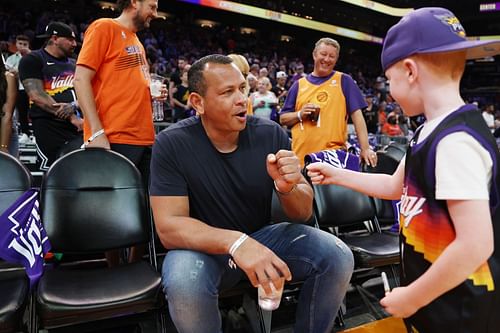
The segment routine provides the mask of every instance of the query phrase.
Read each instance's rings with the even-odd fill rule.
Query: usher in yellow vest
[[[347,137],[347,114],[345,97],[342,90],[341,83],[342,73],[336,71],[332,77],[320,85],[311,84],[306,78],[301,78],[298,82],[298,89],[295,110],[301,110],[304,105],[308,103],[313,103],[320,106],[320,113],[318,121],[314,122],[308,119],[303,120],[302,126],[298,123],[292,127],[292,149],[298,157],[302,165],[306,154],[328,149],[335,149],[344,148]]]

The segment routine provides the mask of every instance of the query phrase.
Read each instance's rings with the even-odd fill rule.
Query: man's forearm
[[[280,113],[280,123],[283,125],[292,127],[293,126],[299,122],[299,116],[298,112],[287,112],[285,113]]]
[[[241,232],[212,227],[196,219],[190,217],[174,216],[162,219],[166,221],[157,224],[163,226],[157,227],[160,240],[166,249],[189,249],[211,254],[227,254],[234,241],[240,237]]]
[[[278,195],[280,202],[285,213],[288,217],[294,221],[300,222],[304,222],[309,220],[312,214],[312,203],[314,194],[311,186],[304,180],[293,187],[291,191],[287,193],[280,192],[279,189],[274,189]]]
[[[53,115],[59,118],[67,120],[74,112],[73,108],[70,103],[62,106],[55,106],[56,102],[51,96],[47,94],[43,88],[42,81],[38,79],[24,79],[23,83],[25,90],[29,97],[32,102],[38,107],[44,111]]]

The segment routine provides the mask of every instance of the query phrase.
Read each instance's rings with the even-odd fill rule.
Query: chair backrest
[[[376,173],[393,174],[397,168],[401,160],[406,153],[407,147],[409,145],[403,143],[391,142],[391,143],[381,149],[382,150],[377,151],[378,162],[376,167],[367,167],[365,171],[372,173]]]
[[[150,213],[148,208],[146,194],[139,171],[130,161],[123,156],[115,152],[102,149],[80,149],[67,154],[53,164],[44,177],[41,189],[41,218],[54,252],[79,252],[83,253],[98,252],[148,242],[150,234]]]
[[[334,227],[351,225],[374,219],[375,215],[375,209],[370,197],[366,195],[338,185],[314,185],[315,199],[314,203],[315,207],[316,215],[320,227]]]
[[[20,161],[8,154],[0,152],[0,214],[2,213],[10,206],[26,191],[31,187],[32,181],[32,177],[28,170],[24,167]]]

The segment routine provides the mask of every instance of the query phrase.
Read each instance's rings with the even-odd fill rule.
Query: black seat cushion
[[[127,314],[140,313],[158,307],[158,299],[160,291],[160,275],[147,262],[141,261],[136,263],[109,268],[83,269],[70,269],[60,268],[53,270],[47,270],[39,283],[38,290],[38,313],[44,327],[48,328],[83,322],[115,317]]]
[[[9,272],[0,272],[0,333],[16,331],[19,327],[29,292],[29,288],[27,279],[23,270],[13,273]]]
[[[399,239],[397,235],[382,233],[373,233],[368,236],[361,236],[343,237],[344,242],[349,246],[355,257],[355,261],[358,267],[378,267],[393,264],[399,262]]]

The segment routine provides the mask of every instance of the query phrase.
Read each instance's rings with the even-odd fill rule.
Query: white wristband
[[[81,148],[83,148],[91,142],[101,135],[105,134],[104,129],[100,129],[89,137],[85,143],[83,144]]]
[[[229,250],[229,254],[233,257],[236,251],[249,236],[246,234],[242,234],[231,246]]]
[[[300,109],[297,113],[297,117],[300,123],[301,122],[303,121],[302,118],[302,114]]]

